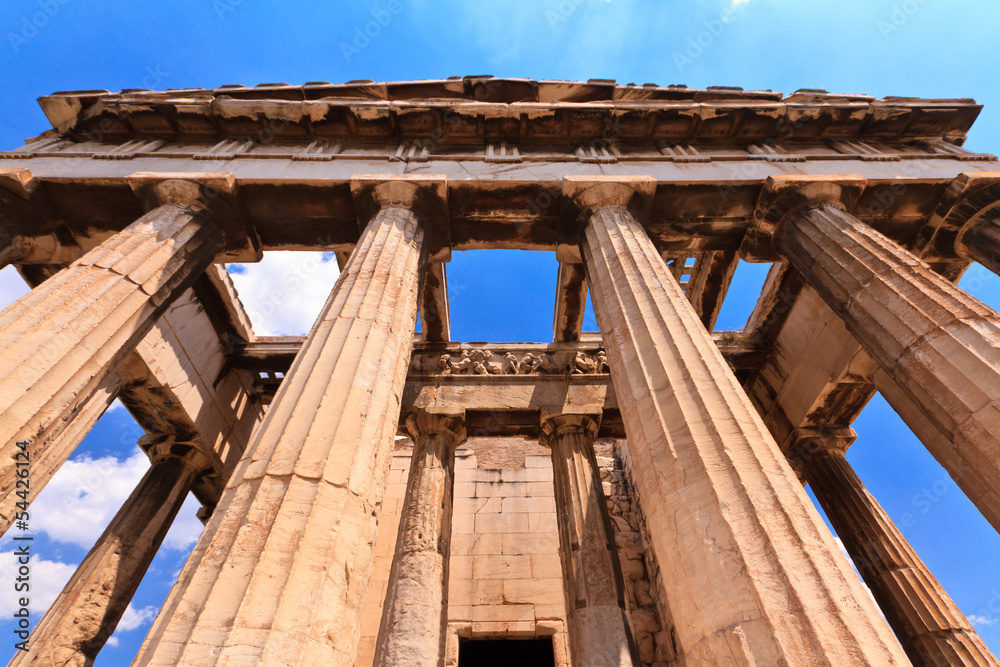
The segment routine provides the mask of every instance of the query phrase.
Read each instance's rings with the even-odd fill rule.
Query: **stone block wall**
[[[449,632],[445,665],[457,666],[459,639],[526,639],[551,636],[557,667],[569,667],[568,640],[566,633],[566,607],[555,505],[550,451],[534,442],[518,438],[471,438],[456,453],[448,600]],[[371,667],[392,560],[409,469],[411,449],[405,448],[395,451],[380,520],[372,576],[355,667]]]

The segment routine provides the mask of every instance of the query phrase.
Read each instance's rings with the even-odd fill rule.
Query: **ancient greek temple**
[[[981,108],[976,102],[715,88],[457,77],[442,80],[57,93],[39,100],[53,128],[0,158],[0,259],[15,266],[34,289],[0,314],[0,526],[16,533],[17,451],[27,453],[34,498],[116,397],[146,432],[138,442],[152,466],[10,665],[89,665],[113,632],[184,499],[193,492],[206,527],[132,664],[137,666],[466,667],[512,664],[568,667],[1000,665],[846,460],[854,418],[878,390],[994,527],[1000,528],[1000,316],[954,284],[973,261],[1000,272],[1000,170],[994,157],[961,147]],[[514,249],[555,252],[559,264],[551,343],[469,342],[451,338],[446,268],[453,250]],[[273,250],[335,252],[342,271],[308,337],[257,337],[224,265],[258,260]],[[753,314],[742,332],[712,332],[739,260],[774,263]],[[811,486],[871,593],[863,585],[805,493]],[[588,292],[600,332],[581,331]],[[517,293],[492,299],[516,318]]]

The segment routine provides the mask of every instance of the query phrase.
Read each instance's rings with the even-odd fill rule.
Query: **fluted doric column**
[[[889,623],[914,665],[921,667],[1000,667],[1000,663],[989,651],[966,619],[875,499],[867,491],[845,457],[846,449],[854,439],[854,432],[845,428],[846,433],[837,434],[800,432],[790,451],[794,464],[803,474],[863,578],[873,593]]]
[[[575,667],[633,667],[633,659],[620,570],[616,562],[616,551],[593,447],[598,427],[597,422],[589,416],[564,414],[548,418],[543,422],[539,441],[551,449],[554,473],[554,484],[560,539],[560,549],[568,607],[568,625],[572,659]]]
[[[15,467],[12,452],[16,441],[28,441],[31,460],[45,463],[45,472],[36,466],[31,480],[33,497],[72,451],[75,444],[60,437],[68,428],[84,435],[74,424],[80,414],[90,415],[94,393],[107,392],[108,377],[151,328],[158,317],[178,295],[190,286],[224,247],[224,236],[204,202],[202,188],[193,183],[168,179],[148,193],[153,200],[160,194],[163,203],[40,285],[0,313],[0,495],[7,494],[14,484]],[[5,508],[0,515],[0,533],[10,525],[11,516]]]
[[[451,416],[422,413],[408,417],[406,427],[414,443],[408,482],[400,520],[400,527],[387,590],[374,664],[384,667],[436,667],[442,663],[445,649],[447,610],[448,560],[450,552],[451,519],[453,503],[454,449],[466,439],[463,420]]]
[[[420,178],[386,180],[374,193],[381,206],[366,225],[353,253],[227,487],[210,522],[135,661],[140,666],[284,664],[350,667],[355,659],[362,612],[371,572],[378,518],[389,469],[416,320],[419,286],[427,261],[427,224],[414,208],[424,193]]]
[[[920,414],[920,419],[912,419],[913,409],[886,393],[889,401],[995,528],[1000,529],[1000,315],[942,277],[911,253],[848,213],[850,191],[864,186],[843,178],[817,183],[812,178],[772,177],[767,186],[775,195],[763,216],[773,218],[773,246],[795,267],[844,322],[853,335]],[[924,434],[928,422],[938,434]]]
[[[905,665],[909,662],[842,554],[705,328],[628,206],[639,207],[651,198],[655,180],[632,176],[626,184],[610,177],[601,180],[566,177],[563,194],[574,202],[584,223],[580,246],[627,436],[639,502],[647,522],[651,551],[658,562],[679,648],[687,664],[802,665]]]
[[[212,469],[209,461],[193,444],[166,439],[149,446],[151,467],[88,554],[29,638],[29,651],[16,653],[9,667],[45,666],[82,667],[91,665],[118,624],[198,475]]]

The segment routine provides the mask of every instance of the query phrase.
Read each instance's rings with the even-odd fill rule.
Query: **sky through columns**
[[[620,82],[736,86],[792,92],[799,88],[823,88],[832,92],[929,97],[972,97],[986,106],[966,144],[976,151],[1000,154],[1000,92],[994,84],[1000,53],[992,46],[1000,21],[992,0],[698,0],[481,0],[379,0],[351,3],[302,2],[291,5],[260,0],[184,0],[159,4],[110,0],[97,4],[71,0],[0,0],[0,149],[13,149],[49,127],[34,98],[60,90],[207,87],[237,83],[415,79],[477,74],[552,79],[614,78]],[[1000,650],[1000,539],[884,401],[877,396],[854,425],[860,434],[848,457],[861,477],[995,652]],[[138,427],[120,407],[107,413],[51,487],[53,500],[40,499],[38,509],[58,516],[38,545],[53,596],[143,473],[145,462],[136,458]],[[552,253],[509,251],[456,252],[448,270],[453,335],[459,340],[549,340],[557,266]],[[231,270],[259,334],[295,334],[307,331],[338,273],[332,256],[271,253],[263,263]],[[96,664],[123,665],[133,656],[166,592],[199,527],[189,506],[178,522],[178,535],[156,560],[125,622]],[[717,324],[720,329],[740,329],[758,296],[766,266],[742,264]],[[1000,306],[1000,278],[975,265],[959,284],[995,309]],[[15,271],[0,271],[0,305],[11,303],[25,288]],[[596,329],[592,307],[585,318],[585,329]]]

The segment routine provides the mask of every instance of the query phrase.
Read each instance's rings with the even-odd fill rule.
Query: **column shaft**
[[[408,420],[408,429],[415,442],[394,557],[388,585],[374,664],[384,667],[436,667],[442,663],[445,647],[447,620],[447,576],[452,514],[454,449],[465,437],[464,428],[458,420],[436,415],[426,415]]]
[[[182,576],[184,588],[171,594],[170,607],[161,612],[136,660],[135,665],[198,665],[292,664],[351,667],[355,656],[364,601],[371,572],[378,517],[387,478],[415,326],[419,285],[426,266],[425,226],[409,208],[393,205],[382,208],[366,227],[352,255],[229,484],[195,551],[200,563]]]
[[[91,665],[117,626],[187,495],[199,470],[190,460],[171,456],[155,461],[30,636],[28,652],[17,652],[9,667],[45,666],[82,667]]]
[[[815,447],[804,449],[801,444],[794,452],[796,461],[854,562],[914,665],[933,667],[965,666],[1000,667],[999,663],[986,647],[963,615],[874,498],[868,493],[840,450]]]
[[[617,564],[609,517],[593,448],[598,424],[588,417],[573,415],[561,415],[550,419],[543,424],[541,441],[551,448],[554,473],[554,486],[560,537],[560,552],[564,575],[569,614],[568,621],[572,660],[576,667],[631,667],[633,663],[633,644],[630,640],[620,569]]]
[[[961,254],[981,264],[996,273],[1000,274],[1000,222],[994,216],[984,216],[983,220],[973,223],[959,238],[956,248]]]
[[[852,571],[704,327],[638,221],[622,206],[607,206],[590,213],[580,246],[626,429],[638,496],[648,525],[652,552],[659,564],[680,650],[688,664],[809,665],[906,665],[908,661]]]
[[[899,245],[837,207],[830,205],[798,210],[782,223],[775,238],[779,250],[843,319],[848,329],[888,376],[943,437],[922,439],[926,445],[995,528],[1000,529],[1000,317],[992,310],[953,285]],[[893,404],[891,394],[886,397],[917,434],[926,426],[912,421],[910,406]]]
[[[72,451],[74,447],[59,445],[60,457],[50,456],[63,431],[71,427],[81,413],[89,413],[88,403],[118,365],[134,348],[173,299],[189,286],[214,259],[223,239],[206,214],[175,203],[156,208],[61,271],[0,313],[0,492],[13,486],[15,441],[27,440],[32,461],[46,461],[46,473],[37,468],[32,481],[50,477]],[[9,517],[4,517],[0,532],[9,525]],[[32,495],[41,490],[35,482]]]

